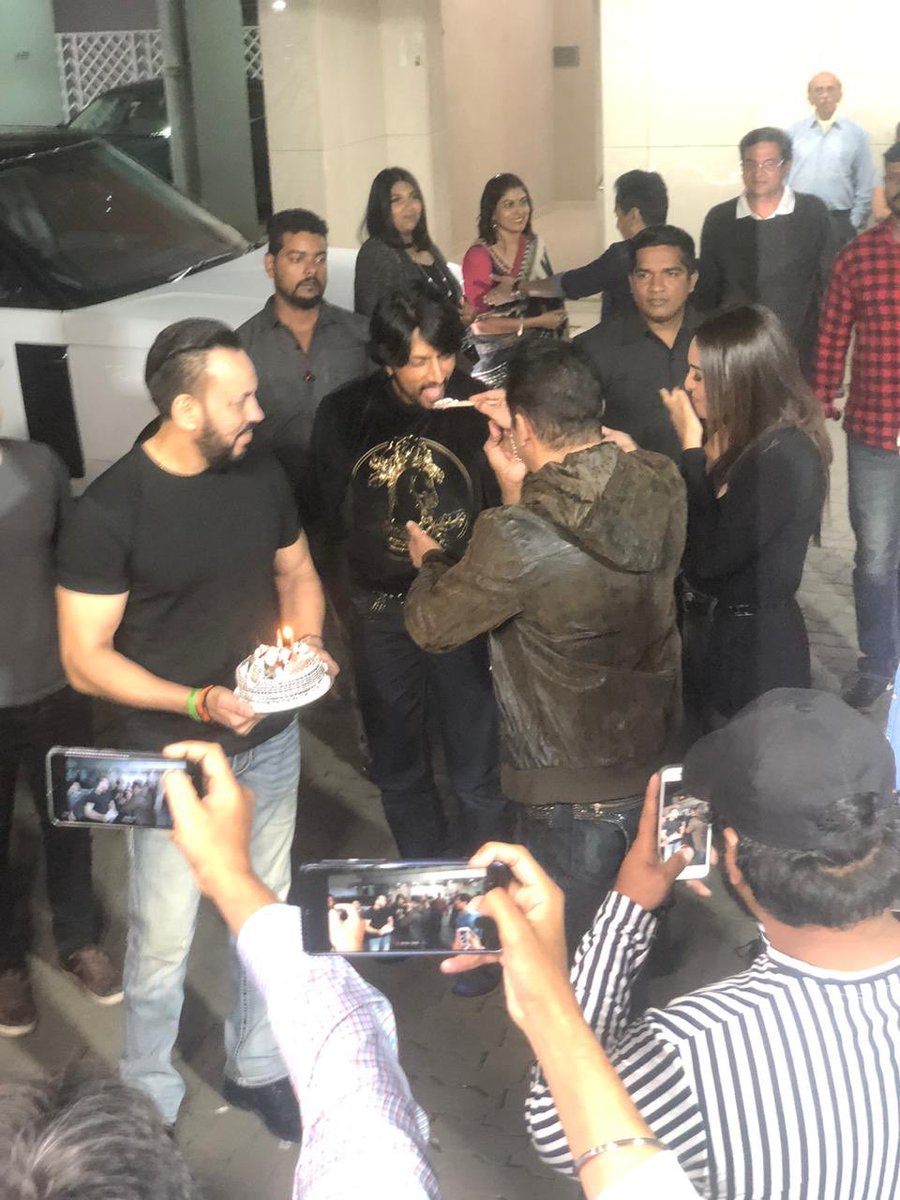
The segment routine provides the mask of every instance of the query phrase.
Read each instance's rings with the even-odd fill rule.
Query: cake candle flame
[[[277,631],[277,644],[280,649],[284,646],[289,648],[293,645],[294,639],[294,632],[291,626],[285,625]]]

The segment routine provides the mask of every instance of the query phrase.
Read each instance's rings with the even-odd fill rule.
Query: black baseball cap
[[[700,739],[684,757],[682,788],[691,795],[708,802],[725,824],[770,847],[825,853],[843,848],[861,832],[857,824],[852,829],[836,802],[859,793],[876,795],[870,835],[885,827],[896,810],[896,767],[893,751],[882,730],[833,694],[811,689],[773,689],[744,708],[723,728]]]

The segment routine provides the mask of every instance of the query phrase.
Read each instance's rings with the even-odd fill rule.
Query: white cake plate
[[[239,688],[235,688],[235,695],[242,699],[247,699],[253,706],[255,712],[262,714],[270,714],[294,710],[306,706],[324,696],[331,688],[333,681],[331,675],[326,672],[318,683],[305,694],[303,698],[286,704],[282,702],[275,702],[267,704],[255,700],[251,700],[243,694]]]

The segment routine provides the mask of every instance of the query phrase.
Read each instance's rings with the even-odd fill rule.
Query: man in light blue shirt
[[[811,193],[819,197],[829,209],[836,232],[842,245],[851,240],[866,225],[871,209],[874,170],[867,132],[855,121],[837,114],[837,107],[842,97],[841,83],[837,77],[826,71],[812,77],[808,86],[808,98],[816,112],[796,124],[789,130],[793,145],[793,164],[788,182],[795,191]]]

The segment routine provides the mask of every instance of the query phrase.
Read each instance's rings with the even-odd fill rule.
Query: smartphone
[[[65,827],[172,829],[172,822],[162,784],[164,772],[181,769],[191,775],[200,792],[200,767],[190,762],[146,753],[56,746],[46,755],[46,770],[49,817],[52,824]]]
[[[360,954],[370,956],[390,954],[446,956],[453,953],[474,954],[501,951],[495,922],[472,909],[472,900],[495,886],[506,886],[512,876],[505,864],[495,863],[487,868],[475,868],[462,861],[395,862],[367,860],[338,860],[301,865],[298,880],[304,948],[311,953]]]
[[[708,803],[689,796],[681,787],[682,766],[665,766],[660,773],[659,844],[660,857],[666,862],[677,850],[688,847],[694,850],[693,861],[679,874],[678,879],[699,879],[708,875],[710,867],[712,833]]]

